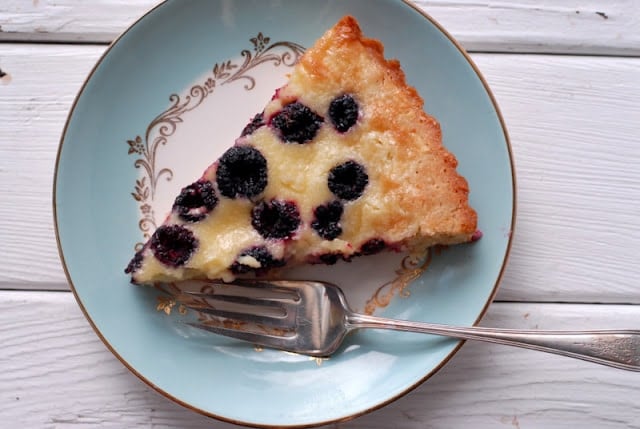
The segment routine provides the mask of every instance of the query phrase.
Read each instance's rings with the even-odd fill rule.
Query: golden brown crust
[[[477,228],[477,214],[468,204],[469,187],[466,180],[456,172],[457,160],[442,144],[441,130],[437,121],[423,111],[423,100],[415,89],[407,85],[405,76],[397,60],[385,60],[383,44],[376,40],[365,38],[356,20],[350,16],[345,16],[302,57],[300,65],[309,72],[310,78],[334,82],[341,88],[359,88],[365,82],[374,78],[377,82],[370,82],[375,92],[364,101],[370,115],[367,122],[371,131],[391,132],[398,147],[396,171],[390,173],[385,185],[387,191],[395,193],[399,211],[387,218],[385,228],[400,233],[411,229],[411,223],[418,222],[423,242],[445,244],[468,241]]]

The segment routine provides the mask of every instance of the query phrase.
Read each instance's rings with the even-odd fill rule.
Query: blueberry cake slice
[[[198,278],[230,280],[239,275],[263,274],[275,268],[308,263],[333,263],[386,250],[421,251],[435,244],[453,244],[470,241],[476,229],[476,213],[468,204],[468,184],[456,171],[457,159],[443,147],[438,122],[423,111],[423,101],[414,89],[408,86],[398,61],[384,59],[382,43],[364,37],[355,19],[347,16],[342,19],[305,53],[293,70],[287,83],[278,90],[263,110],[252,118],[233,145],[194,183],[184,187],[175,200],[171,213],[126,268],[135,284]]]

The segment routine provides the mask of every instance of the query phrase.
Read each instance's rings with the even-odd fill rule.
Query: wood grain
[[[439,22],[470,51],[491,52],[542,52],[637,56],[640,52],[640,33],[636,30],[640,24],[640,11],[633,0],[615,0],[604,2],[597,0],[567,0],[560,2],[549,0],[486,1],[468,0],[419,0],[414,2],[418,9],[425,11]],[[0,41],[27,41],[102,43],[110,41],[159,1],[155,0],[98,0],[90,2],[79,0],[5,0],[0,7]]]
[[[10,83],[0,84],[0,181],[0,258],[1,262],[0,287],[9,288],[51,287],[59,289],[67,287],[58,257],[52,219],[52,184],[57,148],[70,107],[85,78],[100,54],[104,51],[104,47],[82,46],[7,45],[0,45],[0,67],[10,78]]]
[[[640,174],[638,169],[640,129],[640,59],[568,56],[475,54],[473,57],[489,82],[502,109],[511,137],[516,164],[519,198],[518,220],[512,254],[498,300],[593,302],[640,302],[635,279],[640,278],[636,247],[640,239]],[[79,87],[104,48],[100,46],[5,44],[0,51],[0,65],[12,78],[10,83],[0,86],[0,123],[7,125],[0,128],[0,228],[3,244],[0,248],[0,287],[12,289],[67,289],[67,284],[58,260],[50,207],[53,170],[57,147],[68,110]]]
[[[3,405],[0,412],[4,427],[63,428],[85,427],[234,428],[238,426],[217,422],[184,409],[154,392],[130,373],[102,344],[84,319],[71,294],[64,292],[4,292],[0,293],[0,336],[3,346],[0,350],[0,399]],[[387,429],[391,424],[398,429],[415,429],[452,427],[495,428],[538,428],[595,427],[603,429],[624,428],[640,428],[640,406],[637,401],[637,387],[640,382],[640,373],[632,373],[561,357],[507,347],[468,342],[444,368],[427,382],[408,395],[380,410],[352,421],[331,426],[335,428]],[[483,322],[485,326],[535,329],[606,328],[619,329],[637,326],[640,315],[640,306],[620,305],[539,304],[494,304]]]
[[[636,244],[640,238],[640,173],[637,167],[640,156],[640,88],[634,82],[640,81],[640,61],[636,59],[615,59],[582,57],[519,56],[477,55],[474,59],[485,74],[503,112],[512,140],[518,186],[518,216],[512,257],[498,299],[514,300],[609,302],[640,302],[637,289],[638,270]]]

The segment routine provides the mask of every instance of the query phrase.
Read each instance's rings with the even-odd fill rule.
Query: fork
[[[206,284],[213,286],[237,286],[245,293],[209,292],[182,292],[192,298],[183,303],[186,307],[231,323],[203,323],[187,322],[190,326],[218,334],[250,342],[258,345],[316,357],[327,357],[337,351],[347,334],[355,330],[365,328],[387,329],[432,334],[466,340],[477,340],[547,352],[627,370],[640,371],[640,330],[628,330],[549,331],[463,327],[391,319],[355,313],[350,308],[343,293],[338,286],[326,282],[293,280],[252,280],[238,280],[231,284],[211,282]]]

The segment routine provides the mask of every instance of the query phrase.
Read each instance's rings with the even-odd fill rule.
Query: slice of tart
[[[384,59],[382,43],[364,37],[355,19],[347,15],[305,52],[293,70],[288,81],[247,125],[233,145],[207,169],[199,180],[183,188],[175,200],[171,214],[125,268],[136,284],[204,278],[230,280],[239,275],[267,273],[271,269],[309,263],[331,263],[388,249],[419,252],[437,244],[454,244],[470,241],[477,227],[476,213],[468,204],[468,184],[456,171],[457,159],[443,147],[439,123],[423,111],[423,101],[414,88],[408,87],[398,61]]]

